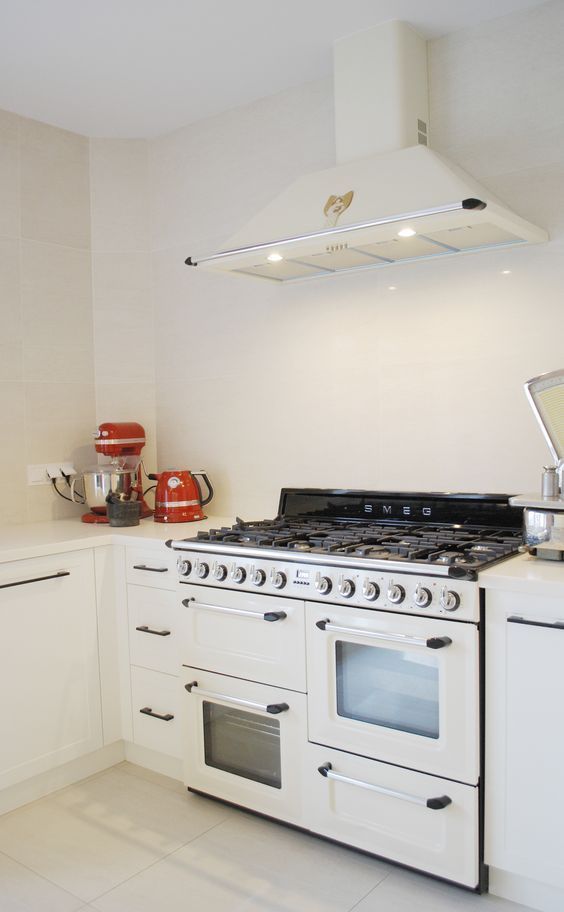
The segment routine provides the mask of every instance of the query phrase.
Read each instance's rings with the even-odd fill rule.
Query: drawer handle
[[[185,685],[185,689],[191,694],[194,687],[200,696],[214,700],[220,700],[227,703],[239,706],[243,706],[271,714],[279,714],[290,709],[287,703],[260,704],[255,702],[218,693],[211,692],[201,689],[198,685],[197,680]]]
[[[133,568],[138,570],[152,572],[161,573],[168,572],[169,567],[151,567],[144,564],[134,565]]]
[[[168,722],[174,719],[174,715],[169,713],[163,715],[155,712],[149,707],[145,707],[140,709],[140,713],[144,714],[163,721]]]
[[[379,786],[360,780],[355,779],[333,772],[331,763],[327,762],[318,768],[318,772],[325,778],[331,779],[349,784],[395,798],[435,810],[443,809],[452,803],[451,798],[445,795],[438,797],[426,799],[421,797]]]
[[[513,623],[536,627],[540,627],[564,630],[564,620],[557,620],[553,621],[529,619],[521,616],[509,616],[507,619],[508,623]]]
[[[0,589],[8,588],[23,585],[54,579],[58,579],[63,577],[70,576],[70,571],[60,571],[53,574],[43,576],[35,578],[27,579],[8,583],[0,584]]]
[[[271,611],[264,613],[256,612],[245,609],[239,609],[198,602],[192,597],[181,601],[185,608],[192,604],[194,608],[247,617],[258,620],[270,622],[274,622],[285,619],[288,615],[283,611]]]
[[[443,648],[452,644],[451,638],[446,636],[426,638],[422,637],[416,637],[400,634],[389,634],[373,631],[369,631],[353,628],[344,627],[332,624],[329,619],[324,619],[316,622],[316,626],[320,629],[326,631],[375,639],[380,641],[393,642],[401,644],[420,646],[432,649],[438,649]]]
[[[164,637],[171,635],[171,631],[167,630],[160,630],[152,629],[146,625],[142,625],[135,628],[137,631]]]

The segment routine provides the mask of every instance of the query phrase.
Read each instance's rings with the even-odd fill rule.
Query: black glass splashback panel
[[[398,524],[402,523],[463,525],[478,527],[493,527],[503,529],[521,529],[523,509],[509,505],[509,495],[498,494],[386,492],[290,488],[282,488],[278,515],[286,519],[321,519],[329,521],[367,521]]]

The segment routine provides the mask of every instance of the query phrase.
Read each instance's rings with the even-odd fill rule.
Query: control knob
[[[444,586],[441,591],[440,599],[439,601],[441,609],[450,612],[456,611],[460,605],[460,597],[458,593],[452,590],[448,590],[446,586]]]
[[[414,604],[419,608],[425,608],[429,606],[432,600],[432,592],[427,588],[422,586],[420,582],[418,582],[413,597]]]
[[[179,574],[183,576],[187,576],[191,573],[192,565],[190,561],[181,557],[178,557],[177,562],[177,570]]]
[[[285,587],[287,580],[286,574],[284,572],[276,570],[275,568],[272,568],[270,579],[272,584],[275,589],[282,589]]]
[[[365,599],[369,601],[375,601],[378,597],[380,593],[380,589],[378,585],[368,579],[365,579],[363,585],[362,590],[362,594]]]
[[[204,579],[208,576],[209,572],[209,565],[205,562],[201,562],[197,559],[195,566],[195,570],[196,576],[200,579]]]
[[[214,563],[212,570],[212,574],[215,580],[221,582],[225,580],[227,576],[227,569],[225,565],[217,563]]]
[[[231,578],[236,584],[241,584],[245,581],[246,577],[246,570],[242,566],[238,566],[233,563],[231,570]]]
[[[265,584],[266,579],[266,575],[265,571],[259,568],[255,569],[254,566],[250,568],[249,575],[250,580],[253,585],[259,587]]]
[[[387,592],[387,597],[389,602],[393,604],[400,604],[405,598],[405,591],[404,587],[398,584],[394,584],[393,580],[390,580]]]
[[[325,595],[329,594],[332,588],[332,582],[330,578],[326,576],[321,576],[321,574],[317,572],[315,582],[315,587],[317,591],[320,595]]]
[[[338,587],[338,590],[341,596],[345,598],[349,598],[353,596],[355,592],[355,585],[353,581],[349,578],[344,578],[341,576]]]

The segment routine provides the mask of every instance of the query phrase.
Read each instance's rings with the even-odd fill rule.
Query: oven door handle
[[[198,602],[194,597],[182,600],[182,604],[187,608],[191,604],[195,608],[235,615],[242,616],[264,621],[273,622],[285,619],[288,615],[283,611],[271,611],[263,613],[255,612],[250,610],[233,608],[206,603]]]
[[[325,631],[375,639],[381,641],[425,647],[436,650],[448,646],[452,644],[452,639],[446,636],[426,638],[422,637],[417,637],[401,634],[392,634],[345,627],[332,624],[329,619],[316,621],[316,627]]]
[[[197,681],[193,681],[185,685],[185,689],[191,694],[195,688],[199,696],[213,700],[219,700],[234,705],[246,707],[270,714],[279,714],[290,709],[288,703],[261,704],[251,701],[205,690],[199,687]]]
[[[386,787],[376,785],[360,780],[354,779],[332,771],[332,764],[328,762],[318,768],[318,772],[325,778],[331,779],[372,791],[435,810],[443,809],[452,803],[452,799],[445,795],[428,799],[407,793],[390,789]]]

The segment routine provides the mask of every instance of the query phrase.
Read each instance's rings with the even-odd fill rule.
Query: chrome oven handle
[[[185,689],[191,694],[195,688],[198,695],[203,697],[253,709],[273,715],[281,713],[289,709],[289,705],[285,703],[261,704],[251,701],[205,690],[199,687],[197,680],[185,685]]]
[[[388,642],[425,647],[436,650],[448,646],[452,644],[452,639],[446,636],[425,638],[423,637],[414,637],[402,634],[391,634],[374,631],[369,631],[360,629],[344,627],[332,624],[329,619],[316,621],[316,626],[320,629],[325,631],[368,638]]]
[[[391,797],[426,807],[430,809],[437,810],[443,809],[452,803],[452,799],[445,795],[428,799],[407,793],[394,790],[388,788],[352,778],[343,775],[332,771],[332,764],[328,762],[318,768],[318,772],[325,778],[331,779],[379,793]]]
[[[244,609],[238,609],[206,603],[198,602],[194,597],[182,600],[182,604],[187,608],[191,603],[194,608],[253,618],[254,619],[273,622],[285,619],[288,615],[283,611],[273,611],[262,613],[252,611]]]

